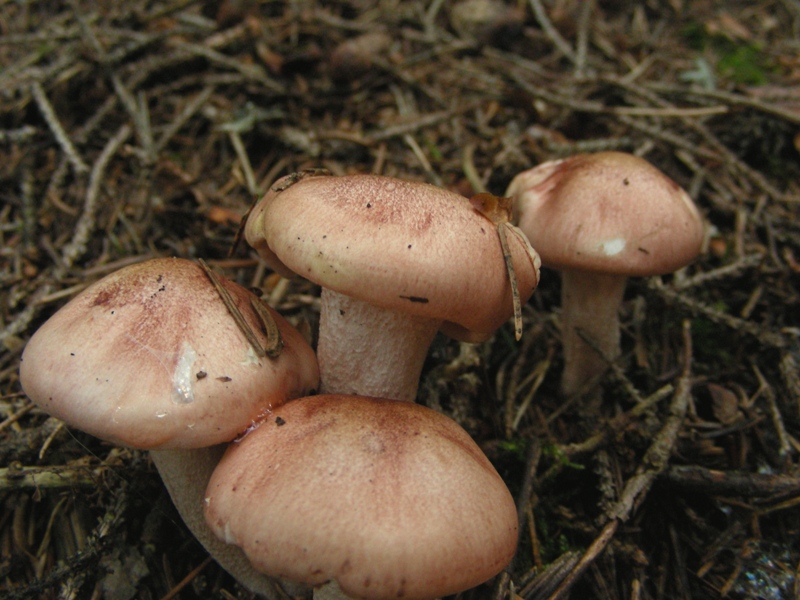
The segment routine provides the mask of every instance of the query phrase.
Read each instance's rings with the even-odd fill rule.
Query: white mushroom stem
[[[408,401],[415,401],[422,367],[431,343],[442,321],[384,309],[327,289],[322,288],[320,326],[317,353],[320,369],[321,393],[354,394]]]
[[[561,390],[566,397],[576,393],[589,382],[603,373],[608,365],[605,359],[581,337],[581,333],[593,343],[602,354],[611,359],[617,358],[620,354],[620,330],[618,313],[624,294],[627,277],[586,271],[562,271],[562,311],[561,320],[564,360]]]
[[[206,523],[203,511],[202,501],[206,493],[206,487],[213,471],[225,451],[227,443],[204,448],[185,450],[151,450],[150,455],[166,487],[175,506],[184,522],[195,537],[219,564],[249,590],[271,600],[277,600],[285,596],[278,591],[274,580],[255,570],[241,549],[237,546],[227,544],[217,538]],[[287,584],[293,587],[290,593],[294,591],[295,584]]]

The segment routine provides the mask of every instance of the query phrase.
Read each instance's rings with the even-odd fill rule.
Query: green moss
[[[715,69],[717,75],[738,84],[747,85],[760,85],[766,83],[769,75],[775,68],[771,61],[760,45],[731,38],[718,33],[710,33],[702,23],[691,23],[683,29],[682,33],[687,46],[699,52],[710,53],[716,59]]]

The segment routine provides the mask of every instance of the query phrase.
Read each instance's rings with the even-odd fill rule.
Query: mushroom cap
[[[88,287],[51,317],[30,339],[21,358],[20,379],[26,394],[43,409],[73,426],[110,442],[141,448],[194,448],[230,441],[272,407],[318,387],[318,366],[312,349],[291,325],[270,309],[285,343],[279,358],[258,357],[199,265],[186,259],[153,259],[121,269]],[[256,296],[239,285],[219,277],[263,346],[267,340],[250,301]]]
[[[515,176],[505,194],[514,197],[515,212],[519,217],[519,226],[540,254],[544,265],[562,270],[583,270],[630,276],[644,276],[671,272],[691,262],[699,254],[703,237],[703,221],[696,207],[686,192],[671,179],[644,159],[621,152],[602,152],[593,154],[579,154],[566,159],[547,162]]]
[[[272,267],[285,276],[297,274],[330,289],[380,307],[444,321],[444,331],[461,339],[489,336],[513,314],[512,293],[495,224],[475,210],[466,197],[431,185],[377,175],[307,176],[281,190],[286,179],[279,180],[251,212],[245,230],[246,239]],[[528,300],[539,281],[539,259],[518,236],[508,236],[522,303]]]
[[[517,519],[514,501],[501,478],[470,436],[452,420],[418,404],[359,396],[322,395],[293,401],[278,408],[257,428],[229,448],[209,481],[206,502],[206,519],[218,536],[241,547],[257,569],[274,576],[318,586],[334,579],[345,593],[355,598],[431,599],[476,586],[498,573],[514,556],[517,538]]]

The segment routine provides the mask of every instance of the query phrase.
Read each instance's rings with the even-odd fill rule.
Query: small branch
[[[214,86],[209,85],[187,103],[181,112],[163,131],[159,139],[155,142],[154,151],[156,154],[160,153],[174,136],[193,115],[204,106],[213,94],[215,90]]]
[[[228,291],[223,284],[220,277],[211,269],[202,258],[197,261],[212,284],[223,303],[239,329],[255,352],[258,357],[262,358],[267,355],[267,351],[261,344],[256,335],[247,322]]]
[[[233,146],[245,177],[245,181],[250,195],[255,198],[259,198],[262,194],[255,179],[251,163],[245,147],[240,135],[237,131],[229,131],[229,137]]]
[[[545,33],[551,40],[560,52],[572,62],[577,65],[578,61],[577,57],[573,49],[565,39],[561,35],[553,25],[548,16],[545,9],[540,0],[528,0],[537,20]]]
[[[702,315],[715,323],[724,325],[738,331],[746,333],[756,338],[763,344],[775,348],[784,348],[787,344],[787,340],[779,334],[762,328],[752,322],[719,312],[696,300],[690,298],[664,285],[660,278],[656,276],[649,279],[647,284],[649,289],[656,292],[669,301],[676,302],[696,314]]]
[[[131,128],[126,124],[121,126],[114,136],[109,139],[92,168],[84,203],[83,211],[76,225],[73,237],[69,243],[62,249],[62,265],[59,272],[66,272],[85,251],[89,237],[95,225],[96,211],[100,194],[100,188],[104,178],[106,168],[111,159],[131,134]]]
[[[685,354],[683,371],[676,388],[666,420],[645,454],[637,471],[626,483],[619,501],[604,515],[606,521],[601,532],[569,574],[551,596],[549,600],[556,600],[565,597],[574,584],[606,547],[615,533],[620,523],[627,521],[633,511],[635,503],[642,501],[655,479],[666,467],[684,419],[691,395],[691,363],[692,349],[690,333],[690,322],[686,319],[683,324],[684,350]]]
[[[0,468],[0,491],[4,491],[24,489],[61,489],[84,488],[95,488],[104,468],[96,469],[81,467],[62,466],[58,467],[12,467]]]
[[[565,597],[573,586],[586,570],[603,551],[613,537],[619,525],[619,521],[613,520],[606,524],[600,534],[594,541],[564,579],[556,590],[549,596],[548,600],[558,600]]]
[[[61,125],[40,83],[37,81],[32,83],[30,88],[34,99],[41,113],[58,143],[66,155],[77,174],[82,174],[88,172],[89,168],[83,160],[74,146],[69,137]]]
[[[737,496],[753,498],[765,498],[774,496],[795,495],[800,494],[800,473],[784,474],[768,474],[714,470],[695,465],[680,465],[671,467],[659,476],[659,480],[667,485],[692,492],[705,494],[711,496]]]

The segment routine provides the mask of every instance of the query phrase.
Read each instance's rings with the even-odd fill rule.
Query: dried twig
[[[52,106],[49,101],[40,83],[36,81],[31,84],[30,90],[39,109],[48,125],[56,140],[61,147],[74,169],[76,173],[80,174],[88,172],[89,168],[83,160],[59,121]]]
[[[637,471],[626,483],[618,502],[603,515],[605,522],[601,532],[586,551],[580,560],[551,595],[549,600],[558,600],[566,595],[578,579],[602,552],[615,534],[620,523],[627,521],[633,511],[635,503],[642,501],[650,487],[657,477],[666,467],[674,446],[690,400],[691,390],[690,370],[692,353],[689,320],[683,323],[684,350],[685,354],[683,372],[677,384],[666,420],[645,454]]]
[[[237,326],[253,349],[258,357],[268,356],[272,358],[279,356],[283,346],[283,341],[277,326],[268,309],[262,305],[260,300],[254,297],[250,303],[265,328],[267,333],[267,345],[263,346],[246,320],[219,276],[213,271],[203,259],[198,259],[198,262],[214,287]]]

